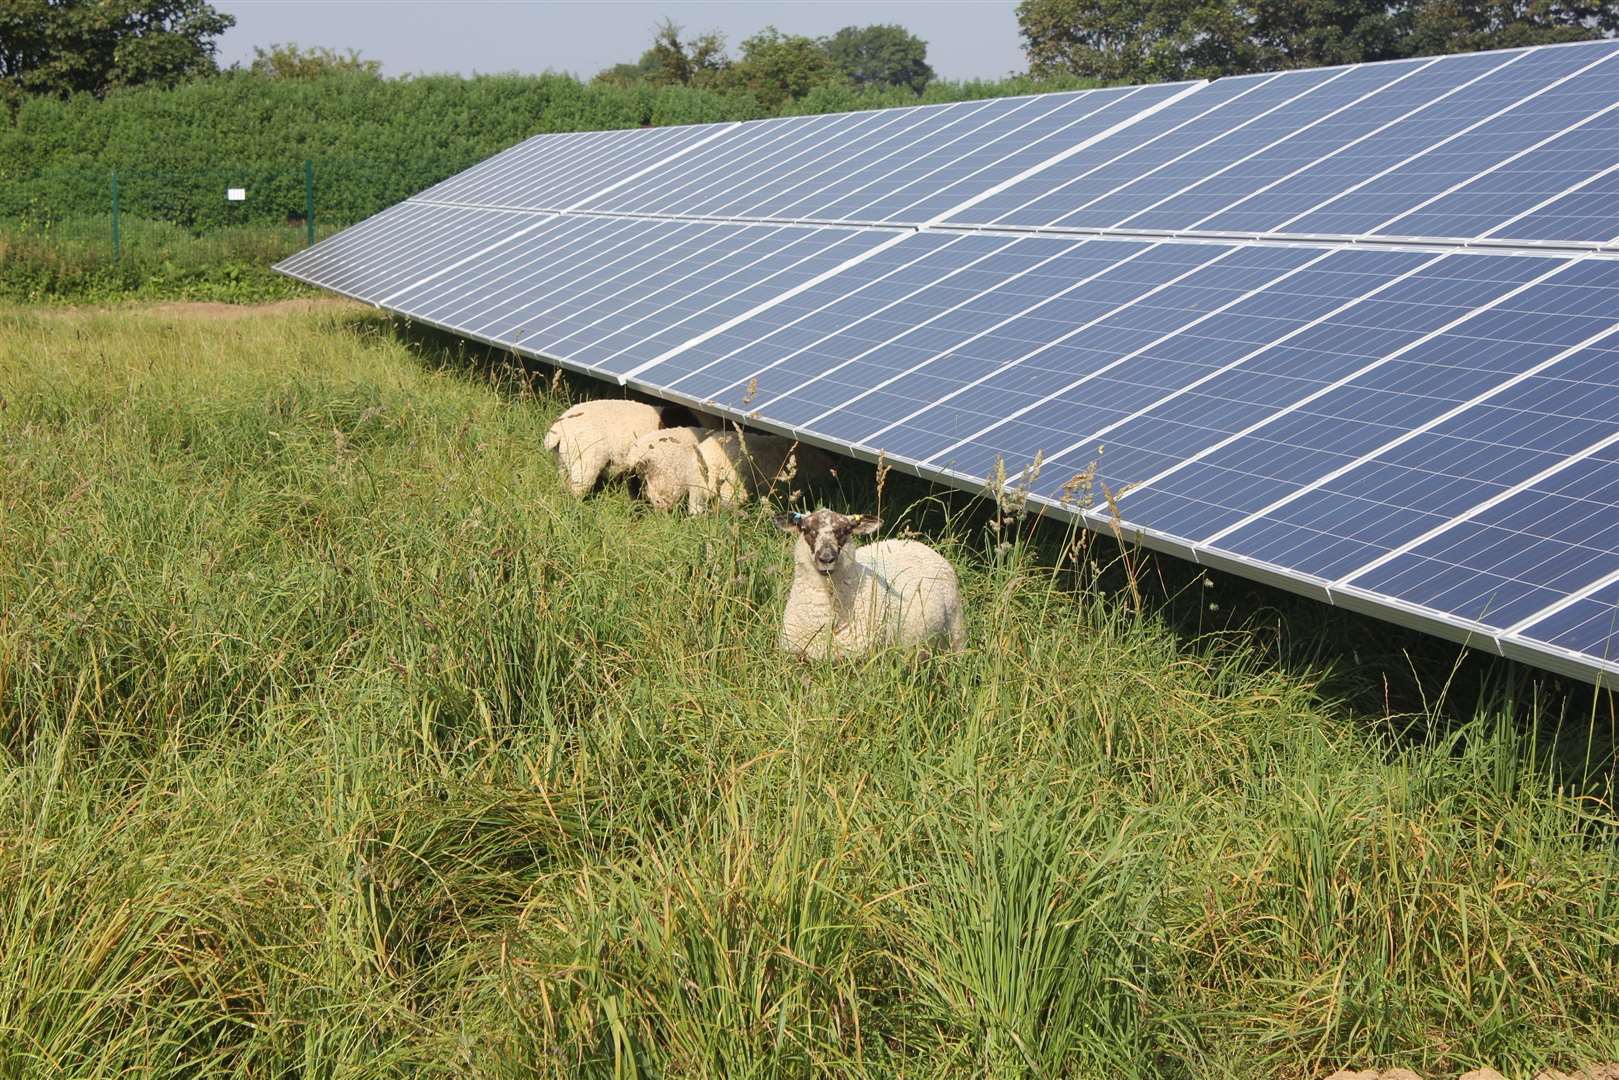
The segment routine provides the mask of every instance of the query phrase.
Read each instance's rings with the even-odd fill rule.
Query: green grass
[[[201,236],[167,222],[122,215],[120,222],[120,251],[115,259],[110,214],[51,222],[43,226],[0,221],[0,301],[94,303],[131,299],[163,299],[238,302],[255,302],[310,294],[314,291],[269,269],[271,264],[304,248],[308,241],[303,225],[281,226],[247,225],[220,228]],[[318,231],[321,238],[337,230],[323,227]]]
[[[1390,631],[1230,583],[1176,585],[1174,566],[1131,561],[1137,605],[1116,549],[976,508],[847,466],[822,501],[885,514],[889,534],[922,527],[963,569],[973,643],[964,655],[809,667],[773,652],[790,555],[762,509],[695,520],[650,513],[618,489],[578,503],[563,497],[539,446],[569,384],[536,382],[359,311],[204,321],[130,309],[0,312],[0,1076],[834,1076],[1308,1077],[1342,1064],[1522,1070],[1619,1054],[1619,850],[1607,778],[1613,725],[1602,698],[1513,669],[1466,662],[1442,703],[1443,663],[1404,672]]]

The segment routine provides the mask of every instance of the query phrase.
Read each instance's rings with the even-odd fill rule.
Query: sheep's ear
[[[875,533],[881,525],[881,519],[871,515],[861,515],[850,532],[855,535],[869,535]]]
[[[796,513],[781,513],[775,515],[773,520],[778,528],[787,532],[798,532],[800,515]]]

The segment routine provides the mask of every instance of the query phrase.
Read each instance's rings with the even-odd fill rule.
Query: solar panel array
[[[975,490],[1004,479],[1051,513],[1134,535],[1149,545],[1591,680],[1619,675],[1619,42],[1608,41],[1182,83],[744,123],[538,136],[279,264],[282,272],[431,324],[809,441]]]

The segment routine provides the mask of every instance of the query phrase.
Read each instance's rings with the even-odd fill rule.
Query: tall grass
[[[1578,693],[1488,698],[1477,712],[1382,716],[1340,690],[1377,680],[1287,660],[1254,633],[1197,634],[1164,603],[1136,604],[1073,568],[1112,561],[1099,541],[1058,567],[1039,531],[993,532],[959,503],[882,494],[888,532],[923,526],[963,570],[973,643],[964,655],[806,667],[772,651],[789,554],[761,510],[697,519],[653,514],[615,490],[579,503],[560,496],[540,440],[562,401],[523,374],[458,356],[368,313],[198,321],[130,308],[116,313],[0,313],[0,1075],[389,1075],[1303,1077],[1340,1064],[1521,1069],[1612,1057],[1619,1049],[1619,846],[1597,759],[1576,775],[1559,765],[1610,739],[1609,720]],[[871,510],[871,479],[847,467],[821,500]]]
[[[0,298],[29,302],[183,297],[188,299],[248,302],[300,295],[308,289],[269,270],[271,264],[307,246],[307,232],[303,226],[239,225],[200,236],[171,223],[125,215],[119,222],[119,247],[114,247],[111,215],[107,214],[36,224],[0,222]],[[326,236],[337,230],[321,228]]]

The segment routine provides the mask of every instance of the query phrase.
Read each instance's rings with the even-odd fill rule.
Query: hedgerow
[[[335,225],[355,222],[536,133],[756,119],[768,113],[752,95],[681,87],[590,85],[562,74],[445,76],[385,80],[363,75],[336,75],[316,80],[269,80],[240,71],[170,89],[134,89],[106,97],[29,98],[0,129],[0,219],[36,224],[110,213],[112,173],[116,172],[122,213],[167,222],[201,233],[231,226],[284,224],[305,214],[305,161],[314,162],[316,221]],[[997,82],[935,82],[924,92],[824,87],[784,107],[783,112],[816,113],[1002,96],[1083,85],[1076,82],[1042,84],[1014,78]],[[224,191],[234,186],[248,189],[246,202],[227,202]]]

